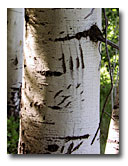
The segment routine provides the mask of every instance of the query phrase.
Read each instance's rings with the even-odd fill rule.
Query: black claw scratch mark
[[[72,153],[72,149],[74,145],[73,141],[69,146],[67,150],[67,153],[65,154],[71,154]]]
[[[65,62],[64,53],[62,53],[62,63],[63,73],[66,73],[66,66]]]
[[[85,68],[84,62],[83,51],[80,43],[79,45],[80,55],[81,59],[82,69]]]
[[[63,153],[64,147],[63,145],[60,152]]]
[[[70,95],[68,96],[64,96],[63,100],[57,105],[62,105],[60,104],[64,103],[64,101],[70,97]]]
[[[66,153],[64,154],[73,154],[71,153],[79,149],[83,142],[82,140],[79,144],[74,147],[74,143],[73,142],[69,145]],[[64,150],[64,146],[62,146],[61,151],[62,154]]]
[[[64,32],[65,31],[61,31],[60,34],[63,34]]]
[[[62,92],[64,91],[62,90],[59,91],[55,94],[54,99]]]
[[[72,85],[71,84],[66,88],[69,89]]]
[[[80,82],[79,84],[77,84],[76,88],[79,88],[81,84]]]
[[[77,148],[78,150],[81,145],[82,145],[83,141],[82,141],[75,147],[74,148],[71,153],[77,150]]]
[[[63,48],[61,44],[62,56],[63,57],[58,59],[61,60],[62,60],[62,65],[64,75],[66,72],[66,66],[65,59],[63,51]]]
[[[80,62],[79,61],[79,57],[77,55],[76,62],[76,67],[79,68]]]
[[[71,103],[71,101],[69,102],[64,106],[65,108],[69,106]]]
[[[55,123],[53,122],[44,122],[36,121],[39,123],[49,125],[55,125]]]

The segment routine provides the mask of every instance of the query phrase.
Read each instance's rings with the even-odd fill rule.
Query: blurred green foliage
[[[105,45],[106,44],[102,43],[101,57],[101,61],[100,80],[100,110],[102,110],[105,99],[111,87],[110,74],[109,75],[108,61],[105,49]],[[115,8],[116,9],[111,8],[107,8],[106,10],[106,14],[108,21],[107,39],[119,45],[119,9]],[[101,125],[100,136],[100,144],[101,150],[100,148],[101,154],[104,154],[106,143],[107,138],[108,134],[109,126],[111,118],[108,115],[104,114]],[[118,51],[110,46],[108,46],[108,50],[110,58],[111,64],[112,73],[113,77],[114,86],[117,80],[117,73],[119,69],[119,51]],[[110,116],[112,112],[111,99],[110,97],[109,100],[106,106],[105,110]],[[102,24],[103,32],[104,34],[105,25],[105,21],[103,11],[102,14]]]
[[[17,154],[18,141],[19,137],[19,118],[15,119],[13,116],[9,116],[11,117],[8,117],[7,122],[7,153],[10,154]]]

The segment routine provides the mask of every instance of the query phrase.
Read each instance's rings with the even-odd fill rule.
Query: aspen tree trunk
[[[23,31],[24,25],[23,27],[24,21],[24,9],[16,8],[11,8],[7,9],[7,78],[7,84],[8,90],[7,88],[8,98],[8,114],[18,114],[20,107],[19,109],[20,101],[20,93],[22,81],[22,74],[23,56]]]
[[[100,147],[99,136],[98,134],[95,141],[91,146],[91,142],[94,136],[99,123],[99,106],[100,84],[100,78],[99,67],[100,57],[98,48],[99,44],[89,39],[94,37],[89,35],[91,26],[95,24],[99,27],[101,26],[101,9],[59,9],[53,8],[55,9],[26,9],[26,35],[25,46],[24,67],[22,97],[21,119],[20,124],[20,134],[18,152],[20,154],[96,154],[100,154]]]

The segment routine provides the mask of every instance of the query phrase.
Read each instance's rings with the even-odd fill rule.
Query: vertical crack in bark
[[[77,55],[76,62],[76,66],[78,70],[80,64],[79,59],[79,57]]]
[[[82,69],[85,68],[84,62],[84,58],[83,60],[84,56],[83,58],[83,52],[80,42],[79,44],[80,55],[81,59]]]
[[[64,147],[63,145],[60,152],[63,153],[64,149]]]
[[[62,65],[64,75],[66,72],[66,66],[65,59],[63,51],[62,45],[61,43],[62,56],[63,57],[58,59],[61,60],[62,60]]]
[[[70,56],[69,63],[69,67],[72,72],[73,70],[73,61],[72,56]]]

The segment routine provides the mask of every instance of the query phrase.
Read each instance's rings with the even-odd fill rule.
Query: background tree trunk
[[[8,104],[8,115],[14,114],[13,115],[18,113],[20,108],[19,109],[20,103],[20,95],[22,80],[22,74],[23,56],[23,31],[24,25],[23,27],[24,21],[24,9],[16,8],[11,8],[7,9],[7,67],[7,78],[8,76],[7,82],[7,86],[8,100],[7,98]]]
[[[26,9],[26,36],[25,45],[24,68],[22,98],[22,103],[20,127],[20,136],[18,153],[21,154],[33,153],[38,154],[42,153],[45,154],[100,154],[100,149],[99,134],[97,137],[93,145],[90,145],[99,123],[99,106],[100,84],[100,73],[99,69],[100,57],[98,47],[99,47],[98,42],[91,42],[89,36],[84,37],[80,37],[83,31],[90,29],[93,24],[97,24],[98,27],[101,27],[101,9],[58,9],[52,8],[54,9]]]

